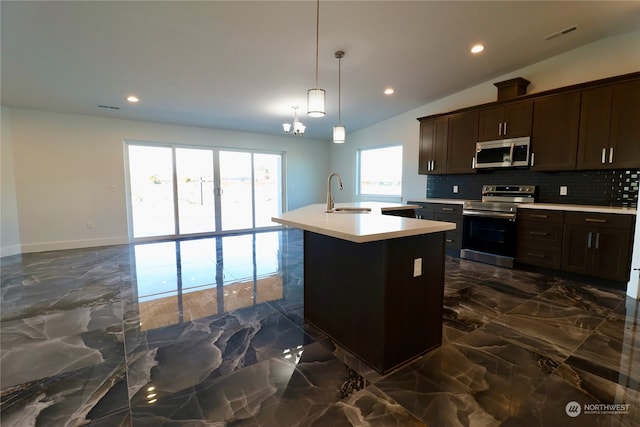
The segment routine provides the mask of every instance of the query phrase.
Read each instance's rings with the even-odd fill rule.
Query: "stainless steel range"
[[[516,221],[518,204],[535,202],[536,186],[530,185],[485,185],[482,189],[482,201],[473,201],[465,202],[463,209],[463,228],[461,258],[473,260],[509,268],[513,268],[516,246]]]

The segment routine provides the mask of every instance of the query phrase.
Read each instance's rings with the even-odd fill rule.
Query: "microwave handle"
[[[535,162],[535,154],[533,151],[531,154],[531,166],[534,166]]]
[[[514,160],[513,155],[514,153],[515,143],[511,143],[510,148],[510,164],[513,165]]]

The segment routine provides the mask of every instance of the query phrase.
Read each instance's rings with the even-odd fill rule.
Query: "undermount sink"
[[[339,207],[331,210],[330,213],[370,213],[372,208],[357,207]]]

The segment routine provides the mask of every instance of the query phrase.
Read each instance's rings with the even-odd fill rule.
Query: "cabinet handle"
[[[504,128],[503,126],[504,135],[507,135],[507,122],[504,122]]]
[[[455,210],[453,208],[443,207],[440,209],[443,211],[451,211]]]
[[[596,234],[595,249],[599,249],[599,238],[600,234],[599,232],[597,233]]]
[[[596,223],[605,223],[608,221],[605,219],[591,218],[587,218],[586,217],[585,222]]]
[[[601,159],[601,163],[604,164],[606,163],[606,148],[603,148],[602,151]]]
[[[503,123],[501,121],[499,124],[499,134],[501,137],[502,133],[502,127]]]
[[[535,153],[532,152],[531,155],[531,166],[534,166],[535,162]]]
[[[587,248],[590,249],[591,249],[592,241],[592,232],[590,232],[588,233]]]
[[[475,157],[473,157],[472,160],[472,164],[471,168],[474,169],[475,169]]]
[[[613,147],[610,147],[609,158],[609,162],[610,164],[613,163],[614,149]]]
[[[453,243],[453,240],[451,239],[445,239],[445,242],[448,243]]]
[[[548,217],[548,215],[544,214],[530,214],[530,217],[534,218],[538,218],[547,219]]]
[[[528,233],[533,236],[547,236],[550,234],[546,232],[541,232],[531,231]]]
[[[546,255],[542,254],[533,253],[531,252],[527,252],[527,255],[530,256],[538,258],[546,258]]]

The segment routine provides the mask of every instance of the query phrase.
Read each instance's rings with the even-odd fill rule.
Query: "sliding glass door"
[[[282,212],[283,200],[282,154],[245,151],[235,151],[212,148],[141,144],[127,143],[129,190],[130,233],[133,239],[150,239],[163,237],[193,236],[277,226],[270,218]]]
[[[197,149],[175,148],[177,185],[178,229],[180,234],[204,233],[215,231],[214,168],[213,151],[206,149]]]

